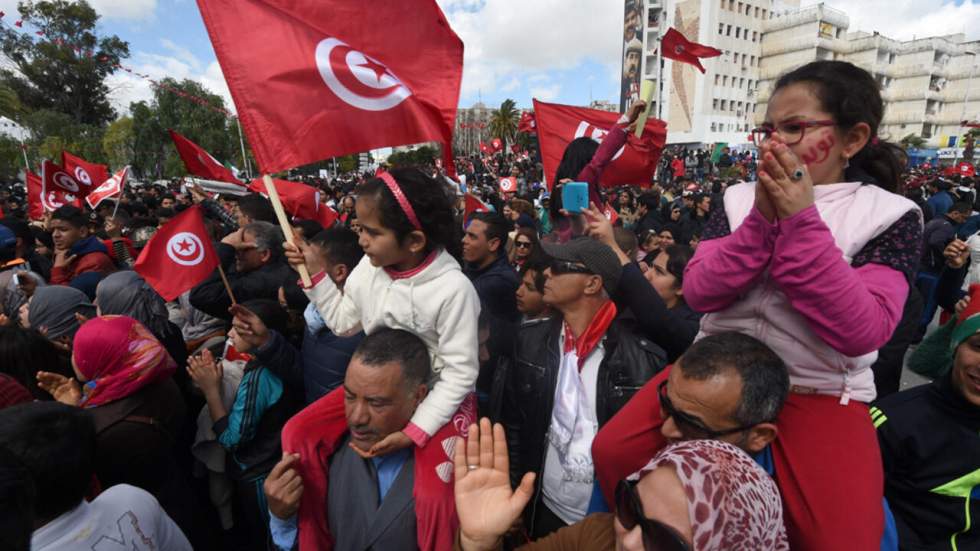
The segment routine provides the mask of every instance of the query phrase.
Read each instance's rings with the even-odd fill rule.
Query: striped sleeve
[[[214,423],[213,430],[218,437],[219,442],[227,451],[233,451],[252,440],[255,436],[256,428],[265,412],[282,398],[283,386],[281,380],[267,369],[261,367],[246,372],[239,385],[231,412],[226,416]]]

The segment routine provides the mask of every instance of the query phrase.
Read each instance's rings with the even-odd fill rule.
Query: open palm
[[[533,493],[534,473],[526,473],[516,491],[511,490],[509,475],[509,462],[504,430],[500,423],[491,427],[490,420],[483,418],[479,426],[471,425],[466,442],[459,438],[455,450],[455,495],[457,511],[460,522],[461,542],[465,551],[472,551],[493,548],[500,537],[507,532],[520,515]]]

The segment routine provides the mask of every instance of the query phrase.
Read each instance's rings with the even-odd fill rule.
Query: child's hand
[[[187,369],[189,375],[200,388],[204,394],[215,393],[219,391],[223,373],[223,368],[219,362],[216,362],[211,352],[206,349],[201,354],[189,357]]]
[[[384,455],[407,448],[415,444],[403,431],[398,431],[390,434],[384,439],[374,445],[368,453],[368,457],[375,457]]]
[[[291,244],[287,242],[283,243],[284,253],[288,263],[293,269],[298,271],[299,266],[305,264],[311,276],[318,274],[325,269],[323,260],[304,239],[294,232],[294,243]]]

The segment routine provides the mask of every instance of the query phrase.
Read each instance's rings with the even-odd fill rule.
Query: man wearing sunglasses
[[[505,385],[502,413],[510,448],[512,473],[515,482],[528,470],[539,473],[532,500],[525,513],[525,523],[533,537],[540,537],[580,520],[590,512],[608,510],[596,483],[591,451],[592,440],[599,428],[621,408],[642,385],[665,366],[666,353],[651,341],[637,337],[616,321],[616,307],[609,297],[615,292],[622,270],[618,257],[608,246],[590,238],[579,238],[562,245],[541,244],[553,261],[546,271],[543,300],[557,312],[548,322],[523,327],[519,330]]]

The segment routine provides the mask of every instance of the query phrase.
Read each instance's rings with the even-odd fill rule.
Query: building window
[[[757,35],[758,35],[757,31],[753,31],[752,33],[752,37],[751,38],[752,42],[756,42],[757,40]]]
[[[719,85],[720,81],[720,75],[716,74],[715,73],[714,79],[714,83],[716,86]]]
[[[740,78],[739,81],[739,88],[744,88],[745,83],[745,79],[744,78]]]
[[[720,9],[725,9],[726,5],[726,0],[720,0]]]
[[[743,10],[743,2],[738,2],[737,7],[737,13],[741,14]]]
[[[722,77],[722,86],[727,86],[728,82],[727,83],[728,79],[727,75]]]
[[[733,25],[727,25],[726,28],[726,36],[731,36],[732,26]]]
[[[754,17],[758,18],[760,13],[760,9],[759,7],[755,7],[754,10]]]
[[[726,109],[727,105],[727,101],[723,99],[721,100],[720,101],[720,109],[723,111],[728,110]]]
[[[735,38],[739,38],[740,36],[740,28],[736,26],[735,29]]]
[[[719,100],[717,99],[713,99],[712,102],[712,108],[715,110],[717,110],[719,105]]]
[[[734,11],[735,5],[735,0],[729,0],[729,2],[728,7],[729,11]]]
[[[718,125],[714,122],[713,121],[710,125],[710,130],[715,133],[717,126]]]
[[[719,26],[719,35],[720,35],[724,34],[724,30],[725,26],[723,23],[720,23]]]

